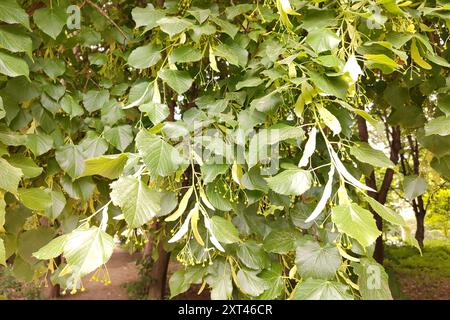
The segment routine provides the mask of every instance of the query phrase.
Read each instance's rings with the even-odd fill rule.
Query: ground
[[[409,247],[404,247],[386,246],[386,256],[384,264],[390,276],[390,286],[394,299],[421,300],[450,300],[450,244],[447,242],[436,242],[430,241],[425,243],[422,255],[415,248]]]

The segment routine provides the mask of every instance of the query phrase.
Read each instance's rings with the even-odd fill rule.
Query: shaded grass
[[[394,246],[386,246],[385,255],[385,266],[390,278],[390,285],[392,293],[395,299],[450,299],[450,242],[435,241],[427,241],[421,256],[416,248],[405,246],[400,247]]]

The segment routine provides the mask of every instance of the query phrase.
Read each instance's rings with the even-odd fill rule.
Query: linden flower
[[[406,30],[406,31],[410,33],[414,33],[416,32],[415,27],[415,25],[413,24],[409,24]]]

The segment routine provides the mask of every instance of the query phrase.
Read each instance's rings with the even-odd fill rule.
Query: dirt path
[[[419,273],[420,274],[397,273],[396,278],[399,283],[405,299],[418,300],[450,300],[450,278],[446,277],[433,277]]]
[[[117,247],[107,265],[112,283],[108,285],[94,281],[89,281],[91,275],[86,276],[83,280],[84,286],[86,287],[86,291],[78,293],[74,295],[66,294],[65,296],[61,296],[61,299],[68,300],[128,300],[128,296],[126,288],[123,287],[124,284],[136,280],[138,277],[138,271],[135,262],[139,254],[131,255],[126,251]]]

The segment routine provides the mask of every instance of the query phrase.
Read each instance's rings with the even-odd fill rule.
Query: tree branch
[[[90,0],[86,0],[87,3],[94,8],[103,16],[122,34],[126,40],[129,40],[128,36],[125,33],[108,15],[104,10]]]

